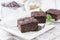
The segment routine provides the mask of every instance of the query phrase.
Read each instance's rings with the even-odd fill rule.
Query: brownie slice
[[[21,6],[17,3],[18,2],[13,1],[9,3],[3,3],[2,6],[7,7],[12,7],[10,8],[14,7],[18,7],[17,8]]]
[[[31,17],[25,17],[27,18],[19,19],[18,18],[17,25],[19,26],[17,26],[21,32],[26,32],[33,31],[37,31],[38,29],[38,22],[35,18]]]
[[[54,9],[50,9],[46,11],[46,13],[51,15],[53,19],[57,20],[60,19],[60,10]]]
[[[38,20],[39,23],[45,23],[46,21],[46,13],[45,12],[41,12],[35,11],[31,13],[31,16]]]

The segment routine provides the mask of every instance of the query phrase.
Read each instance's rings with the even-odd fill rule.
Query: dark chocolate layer
[[[45,23],[46,21],[46,13],[45,12],[41,12],[35,11],[36,12],[32,12],[31,15],[33,17],[38,20],[39,23]]]

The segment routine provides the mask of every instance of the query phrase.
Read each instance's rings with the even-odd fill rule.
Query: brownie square
[[[46,13],[45,12],[41,12],[35,11],[31,13],[31,16],[38,20],[39,23],[45,23],[46,21]]]
[[[51,15],[53,19],[57,20],[60,19],[60,10],[54,9],[50,9],[46,11],[46,13]]]
[[[17,2],[13,1],[9,3],[3,3],[2,6],[7,7],[12,7],[10,8],[15,7],[19,8],[20,6]]]
[[[17,24],[19,26],[17,26],[22,33],[25,32],[33,31],[37,31],[38,29],[38,22],[35,18],[31,17],[26,17],[28,18],[18,19]]]

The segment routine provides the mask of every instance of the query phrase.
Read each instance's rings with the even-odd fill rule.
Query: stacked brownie
[[[19,19],[17,22],[18,28],[19,28],[21,32],[26,32],[33,31],[37,31],[38,29],[38,22],[35,18],[31,17],[25,17],[27,18]]]
[[[31,13],[31,16],[38,20],[39,23],[45,23],[46,21],[46,13],[45,12],[41,12],[35,11]]]
[[[10,8],[14,7],[18,7],[17,8],[21,6],[17,3],[18,2],[13,1],[9,3],[3,3],[2,6],[6,7],[10,7]]]
[[[57,20],[60,19],[60,10],[54,9],[50,9],[46,11],[46,13],[51,15],[53,19]]]

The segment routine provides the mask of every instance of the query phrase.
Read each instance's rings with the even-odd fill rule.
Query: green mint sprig
[[[48,22],[52,21],[51,18],[52,20],[52,16],[48,14],[45,16],[47,17],[46,22]]]
[[[43,12],[43,11],[40,7],[39,12]]]

